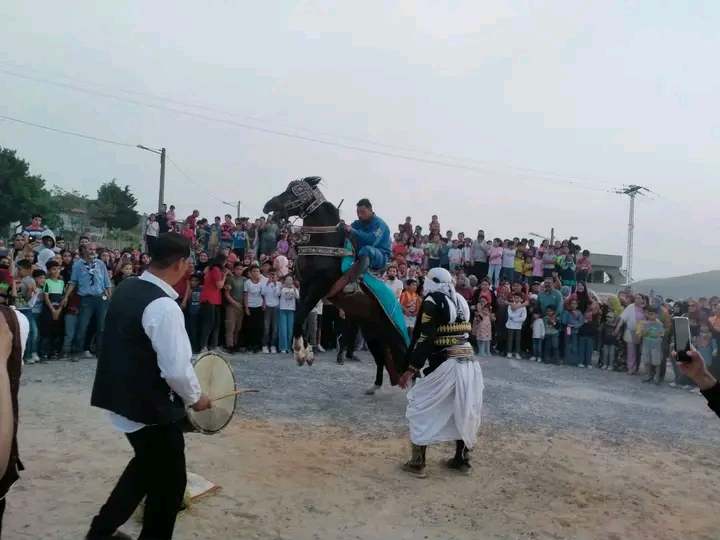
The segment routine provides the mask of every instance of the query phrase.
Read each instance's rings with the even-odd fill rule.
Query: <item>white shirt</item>
[[[263,286],[262,282],[255,283],[250,279],[245,282],[245,292],[247,295],[247,302],[246,306],[249,308],[255,308],[262,307],[263,303],[262,292]]]
[[[404,286],[402,280],[396,277],[394,280],[391,280],[386,278],[385,282],[387,286],[391,288],[397,299],[399,299],[403,290]]]
[[[146,236],[151,236],[155,237],[159,236],[159,224],[156,220],[152,222],[148,222],[147,224],[146,231]]]
[[[268,282],[263,286],[262,291],[262,296],[264,297],[266,306],[271,308],[279,306],[280,300],[280,283],[276,282],[272,283]]]
[[[296,302],[299,298],[299,292],[297,288],[293,287],[283,287],[280,292],[279,306],[280,310],[289,310],[294,311],[296,308]]]
[[[178,295],[172,286],[146,270],[139,279],[152,283],[160,288],[167,296],[156,299],[146,306],[143,312],[141,323],[157,355],[157,361],[161,375],[173,391],[180,396],[186,405],[195,404],[201,396],[201,388],[191,362],[192,348],[185,328],[184,315],[176,301]],[[108,412],[112,424],[120,432],[131,433],[143,428],[145,424],[133,421],[116,413]]]

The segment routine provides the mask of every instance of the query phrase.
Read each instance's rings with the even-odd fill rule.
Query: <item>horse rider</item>
[[[372,205],[366,197],[357,202],[357,220],[350,225],[343,223],[339,224],[348,236],[355,241],[356,247],[357,260],[349,270],[335,283],[327,297],[331,298],[362,276],[368,269],[379,272],[385,269],[391,255],[391,238],[389,228],[385,222],[374,213]]]
[[[470,470],[469,451],[475,445],[480,424],[484,383],[481,368],[468,341],[471,328],[469,307],[465,299],[454,290],[451,274],[444,268],[434,268],[429,271],[423,285],[424,297],[408,352],[409,366],[398,382],[401,388],[405,388],[415,381],[407,395],[408,403],[405,415],[409,423],[413,457],[402,468],[417,477],[425,477],[425,454],[427,445],[447,441],[456,441],[455,456],[446,463],[450,468],[466,474]],[[423,376],[419,378],[419,373],[427,363],[428,367],[423,370]]]

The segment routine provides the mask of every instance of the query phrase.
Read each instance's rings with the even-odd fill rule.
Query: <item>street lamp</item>
[[[162,211],[162,207],[164,202],[165,174],[165,166],[166,150],[164,147],[159,149],[150,148],[142,145],[137,144],[136,147],[143,150],[148,151],[155,154],[160,155],[160,179],[158,201],[158,212]]]

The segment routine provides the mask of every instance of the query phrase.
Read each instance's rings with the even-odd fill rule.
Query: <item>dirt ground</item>
[[[452,539],[720,539],[720,457],[717,444],[720,424],[696,395],[665,388],[648,389],[633,378],[603,373],[576,374],[570,368],[531,365],[518,367],[498,358],[485,362],[487,422],[483,425],[469,477],[444,469],[442,461],[452,453],[449,445],[429,449],[429,479],[408,478],[398,467],[408,452],[400,391],[388,389],[373,399],[361,395],[364,383],[373,379],[369,362],[340,369],[328,359],[314,371],[300,371],[284,359],[255,359],[233,358],[239,380],[263,387],[266,374],[278,368],[257,402],[248,397],[241,412],[222,434],[187,436],[188,469],[221,485],[221,491],[197,502],[178,519],[175,539],[194,539]],[[82,539],[92,516],[104,501],[130,455],[128,443],[110,427],[103,413],[88,406],[94,363],[56,363],[27,367],[22,390],[21,452],[28,470],[9,496],[4,531],[6,539]],[[604,427],[626,423],[623,410],[580,411],[574,401],[587,389],[592,403],[603,404],[590,390],[615,379],[618,385],[634,384],[643,392],[658,392],[665,397],[659,408],[618,396],[618,407],[628,406],[640,416],[651,414],[667,422],[679,413],[706,427],[660,432],[653,422],[649,432],[641,426],[616,438]],[[360,409],[386,413],[390,420],[377,429],[370,429]],[[556,381],[568,377],[575,394],[544,385],[543,376]],[[529,402],[528,394],[538,399],[531,409],[546,407],[555,410],[550,417],[520,407]],[[343,406],[325,415],[321,412],[344,396]],[[567,419],[588,418],[584,428],[562,420]],[[134,535],[140,528],[133,521],[122,529]],[[556,403],[569,403],[568,411],[558,411]],[[609,423],[592,424],[593,415],[598,417]]]

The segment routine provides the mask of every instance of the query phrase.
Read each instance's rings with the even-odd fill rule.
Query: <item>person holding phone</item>
[[[720,384],[708,370],[702,356],[694,349],[684,353],[688,361],[677,361],[678,369],[695,382],[702,394],[707,400],[709,408],[715,412],[718,417],[720,417]],[[672,355],[677,359],[677,353],[673,351]]]

